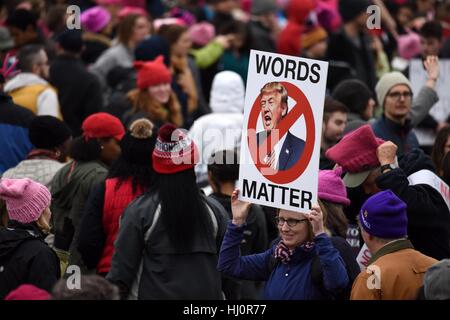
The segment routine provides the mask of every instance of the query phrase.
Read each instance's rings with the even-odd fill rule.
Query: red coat
[[[305,27],[304,25],[310,13],[316,6],[315,0],[291,0],[287,8],[288,16],[288,22],[285,28],[280,33],[278,38],[277,47],[278,53],[296,56],[300,56],[301,52],[301,36]]]
[[[114,178],[105,180],[105,192],[103,212],[103,226],[106,238],[105,244],[103,250],[102,256],[97,266],[97,271],[99,274],[108,273],[110,269],[112,257],[114,253],[114,245],[119,229],[119,222],[122,215],[127,206],[137,197],[143,193],[141,189],[138,187],[136,193],[133,193],[131,179],[124,182],[117,188],[118,178]]]

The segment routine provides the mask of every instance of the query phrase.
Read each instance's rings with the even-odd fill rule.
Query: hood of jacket
[[[38,84],[42,84],[47,85],[48,83],[47,81],[36,75],[32,73],[30,73],[24,72],[19,74],[6,83],[4,89],[5,92],[10,92],[15,90],[26,86]]]
[[[232,71],[222,71],[215,76],[212,85],[210,99],[210,106],[213,113],[238,113],[242,114],[244,109],[244,105],[245,87],[242,78],[236,73]]]
[[[304,24],[309,16],[310,12],[316,8],[316,1],[314,0],[291,0],[287,8],[287,15],[288,19],[290,22],[294,22],[298,24]]]
[[[34,223],[28,224],[22,224],[16,221],[10,220],[7,227],[0,229],[0,260],[4,260],[11,256],[16,249],[24,242],[33,239],[39,239],[43,240],[43,236],[41,232],[38,228]]]
[[[416,148],[400,157],[399,161],[399,165],[405,173],[408,176],[416,172],[426,169],[435,172],[435,168],[430,157],[424,153],[425,152],[421,149]]]

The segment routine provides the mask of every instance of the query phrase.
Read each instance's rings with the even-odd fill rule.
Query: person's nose
[[[287,223],[287,221],[283,221],[283,224],[281,226],[281,230],[285,232],[289,231],[290,229]]]

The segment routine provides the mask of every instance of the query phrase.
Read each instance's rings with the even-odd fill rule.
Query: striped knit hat
[[[182,130],[178,129],[172,124],[166,124],[159,129],[159,130],[155,148],[152,155],[153,165],[155,172],[162,174],[171,174],[187,170],[193,168],[197,163],[199,157],[196,145]]]
[[[51,195],[49,191],[45,186],[25,177],[24,179],[4,179],[0,180],[0,198],[5,200],[9,218],[24,224],[37,221],[44,210],[49,207],[51,200]]]

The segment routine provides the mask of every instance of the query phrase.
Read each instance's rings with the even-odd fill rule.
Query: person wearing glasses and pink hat
[[[240,255],[239,246],[243,238],[246,227],[246,220],[251,204],[238,199],[239,190],[234,190],[231,199],[233,217],[228,226],[220,251],[218,266],[218,270],[227,275],[240,279],[266,281],[262,299],[275,300],[316,300],[327,299],[336,295],[348,285],[349,280],[345,264],[338,251],[333,245],[329,237],[325,232],[322,211],[318,205],[314,205],[308,214],[279,209],[276,219],[281,239],[270,248],[263,253],[244,256]],[[313,274],[316,273],[318,262],[322,267],[322,275],[320,284],[315,281]]]

